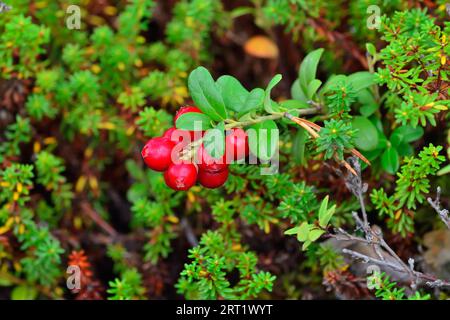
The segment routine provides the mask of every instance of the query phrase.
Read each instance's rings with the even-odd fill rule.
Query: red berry
[[[219,158],[215,158],[210,155],[204,147],[203,143],[198,149],[197,153],[198,157],[197,156],[199,170],[214,171],[220,171],[226,169],[228,165],[227,165],[226,161],[225,154],[221,157]]]
[[[182,107],[177,111],[175,116],[174,119],[174,124],[176,124],[177,119],[182,115],[188,113],[194,112],[195,113],[202,113],[202,111],[196,107],[194,106],[186,106]],[[200,133],[202,134],[195,133],[195,131],[189,131],[191,136],[191,142],[197,140],[203,136],[203,132]],[[198,135],[198,137],[195,136]]]
[[[198,179],[200,184],[205,187],[208,188],[217,188],[221,186],[227,181],[229,173],[228,168],[226,168],[220,171],[217,171],[199,170]]]
[[[228,161],[233,160],[240,160],[244,158],[248,155],[249,151],[248,142],[248,137],[246,133],[243,129],[239,128],[234,128],[226,135],[225,142],[226,152]]]
[[[164,178],[167,185],[171,188],[178,191],[184,191],[189,189],[196,183],[197,177],[197,169],[195,165],[191,163],[181,163],[179,164],[171,164],[167,170],[164,174]]]
[[[174,127],[170,127],[172,128],[167,129],[162,136],[162,137],[166,138],[171,139],[172,133],[178,130]]]
[[[177,119],[182,115],[186,113],[194,112],[195,113],[202,113],[202,111],[196,107],[194,106],[183,106],[185,107],[181,107],[176,113],[176,114],[174,118],[174,124],[176,124]]]
[[[172,150],[175,145],[175,143],[166,138],[162,137],[158,137],[149,140],[144,147],[141,152],[144,161],[148,167],[156,171],[165,171],[169,166],[172,162],[171,157]]]
[[[163,137],[168,139],[177,144],[181,142],[183,146],[185,146],[192,142],[192,132],[187,131],[178,129],[174,127],[170,128],[164,132]]]

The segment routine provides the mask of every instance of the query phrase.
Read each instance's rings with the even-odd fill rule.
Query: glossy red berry
[[[174,127],[170,127],[172,128],[167,129],[164,133],[162,137],[166,138],[171,139],[172,133],[178,130]]]
[[[184,191],[189,189],[196,183],[197,177],[197,169],[195,165],[191,163],[181,163],[179,164],[171,164],[167,170],[164,174],[164,178],[167,185],[171,188],[178,191]]]
[[[175,116],[174,119],[174,123],[175,125],[177,120],[181,115],[192,112],[197,113],[202,113],[202,111],[196,107],[194,106],[186,106],[182,107],[177,111]]]
[[[221,186],[227,181],[229,173],[228,168],[226,168],[220,171],[217,171],[199,170],[198,177],[199,183],[203,186],[207,188],[217,188]]]
[[[197,162],[199,169],[199,170],[216,171],[220,171],[226,169],[228,166],[226,162],[225,153],[222,157],[218,158],[215,158],[210,155],[205,149],[203,144],[198,148],[197,155]]]
[[[194,133],[192,132],[178,129],[174,127],[173,127],[171,128],[170,128],[164,132],[163,137],[164,137],[170,140],[176,144],[180,143],[184,146],[188,145],[189,143],[193,141],[192,134]]]
[[[202,113],[202,111],[196,107],[194,106],[186,106],[182,107],[177,111],[175,116],[174,119],[174,124],[176,124],[177,119],[182,115],[184,114],[193,112],[194,113]],[[192,142],[199,139],[203,136],[203,132],[199,133],[198,133],[194,131],[189,131],[190,133],[190,137],[191,141],[189,142]]]
[[[239,128],[235,128],[228,132],[225,138],[226,157],[228,161],[233,160],[240,160],[246,157],[249,153],[248,141],[248,137],[246,133],[243,129]]]
[[[144,147],[141,152],[144,161],[148,167],[156,171],[165,171],[169,166],[172,162],[171,157],[172,150],[175,145],[175,143],[166,138],[162,137],[157,137],[149,140]]]

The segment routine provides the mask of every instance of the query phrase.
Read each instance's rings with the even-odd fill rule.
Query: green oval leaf
[[[450,165],[448,165],[446,166],[437,172],[437,175],[440,176],[445,175],[450,173]]]
[[[304,164],[306,163],[305,158],[305,151],[306,141],[308,137],[305,129],[301,128],[299,128],[294,138],[292,150],[292,153],[294,161],[298,164]]]
[[[397,152],[394,148],[391,147],[387,149],[384,152],[381,157],[381,162],[382,168],[391,174],[395,174],[397,171],[399,167],[399,156]]]
[[[214,158],[218,158],[222,157],[225,151],[225,129],[224,124],[225,123],[221,122],[214,128],[207,130],[203,138],[203,143],[204,147],[208,154]]]
[[[365,117],[369,117],[370,116],[379,108],[379,106],[373,96],[369,89],[364,89],[366,90],[362,90],[357,93],[357,98],[358,102],[362,105],[359,111],[360,111],[361,115]]]
[[[300,82],[298,78],[297,80],[295,80],[291,87],[291,95],[293,99],[301,101],[306,103],[308,100],[300,85]]]
[[[394,130],[391,135],[390,140],[393,145],[393,146],[397,146],[404,142],[408,143],[411,142],[415,141],[422,137],[424,133],[424,129],[423,128],[419,126],[414,128],[414,127],[408,125],[404,125],[404,126],[399,127]]]
[[[285,235],[293,235],[298,233],[299,229],[299,227],[296,227],[289,229],[284,232]]]
[[[238,116],[244,114],[253,110],[257,110],[258,109],[263,105],[265,93],[263,89],[259,88],[254,88],[249,94],[245,100],[244,104],[240,110]]]
[[[314,80],[316,77],[317,68],[324,49],[320,48],[309,53],[303,60],[300,67],[299,72],[299,77],[300,85],[304,93],[308,91],[308,87],[310,82]]]
[[[334,204],[332,207],[328,208],[328,204],[329,196],[327,195],[322,201],[319,211],[319,224],[322,228],[326,227],[329,221],[335,212],[336,207]]]
[[[220,121],[227,118],[227,114],[224,101],[220,92],[217,87],[215,82],[208,70],[203,67],[198,67],[190,73],[188,80],[188,85],[191,96],[198,108],[212,119],[216,121]]]
[[[266,120],[266,121],[252,125],[247,131],[250,151],[256,156],[260,159],[264,161],[270,160],[275,154],[278,148],[279,136],[278,128],[276,124],[273,120]]]
[[[279,103],[279,105],[287,110],[296,109],[303,109],[308,108],[311,106],[307,103],[302,101],[294,100],[284,100]]]
[[[313,242],[320,238],[320,236],[324,234],[325,232],[324,230],[318,229],[314,229],[309,232],[308,239],[309,241]]]
[[[371,121],[364,117],[360,116],[355,116],[352,121],[352,125],[353,129],[357,129],[355,137],[355,144],[357,148],[364,151],[368,151],[373,150],[377,147],[378,143],[378,133],[376,128]]]
[[[302,247],[302,251],[304,251],[310,246],[312,242],[308,240],[307,240],[303,243]]]
[[[307,90],[307,96],[308,100],[312,100],[315,94],[316,94],[322,83],[321,81],[317,79],[313,79],[308,85]]]
[[[414,148],[409,144],[405,142],[401,143],[396,147],[397,153],[398,151],[399,156],[403,157],[406,156],[412,156],[414,153]]]
[[[280,74],[276,74],[269,83],[265,91],[264,108],[268,113],[272,113],[275,111],[273,107],[272,101],[270,96],[271,94],[271,90],[281,81],[282,77],[282,75]]]
[[[370,55],[375,56],[376,54],[376,47],[371,43],[366,43],[366,49],[367,51]]]
[[[366,71],[360,71],[362,72],[357,72],[352,74],[347,77],[348,82],[350,83],[355,91],[356,92],[358,92],[375,84],[374,77],[375,76],[371,73]]]
[[[190,112],[181,115],[176,122],[176,127],[179,129],[192,131],[196,130],[197,131],[203,131],[211,128],[211,120],[209,116],[205,114],[196,112]]]
[[[228,75],[224,75],[219,78],[216,83],[219,90],[222,96],[226,109],[232,110],[236,112],[240,112],[243,108],[249,95],[249,93],[237,79],[233,77]]]
[[[303,222],[300,226],[298,230],[297,237],[298,241],[300,241],[302,242],[307,240],[308,238],[309,232],[312,227],[313,226],[305,222]]]
[[[340,75],[332,75],[327,81],[322,88],[320,92],[322,94],[326,93],[328,90],[336,84],[340,82],[345,82],[347,81],[347,77],[348,76],[339,74]]]
[[[11,293],[11,300],[33,300],[37,297],[38,291],[33,287],[25,285],[21,285],[14,288]]]

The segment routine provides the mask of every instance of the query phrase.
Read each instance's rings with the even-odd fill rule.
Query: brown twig
[[[360,167],[357,158],[350,158],[349,162],[353,163],[358,175],[354,176],[346,176],[346,185],[351,192],[358,198],[361,206],[362,220],[355,211],[353,215],[357,226],[364,232],[364,238],[351,235],[341,228],[335,229],[335,234],[328,234],[333,238],[339,241],[356,241],[365,243],[372,246],[375,250],[379,258],[375,258],[362,253],[344,248],[342,252],[349,255],[354,258],[362,260],[365,262],[371,262],[381,266],[384,266],[401,273],[408,274],[411,282],[411,286],[414,290],[420,282],[424,282],[431,287],[450,287],[450,282],[436,278],[436,277],[414,270],[414,259],[410,258],[407,265],[384,240],[381,230],[378,231],[377,228],[371,228],[368,221],[363,195],[367,190],[367,184],[362,183]],[[439,196],[435,202],[429,200],[433,207],[439,208]],[[381,255],[380,249],[382,249],[385,255],[390,258],[390,262]]]
[[[434,201],[430,198],[426,198],[429,203],[438,214],[440,218],[444,223],[449,230],[450,228],[450,222],[449,211],[446,209],[442,209],[440,206],[440,201],[441,189],[439,186],[437,189],[437,193],[436,197]]]
[[[114,238],[116,238],[118,234],[118,232],[107,222],[94,210],[88,202],[84,201],[81,204],[81,208],[83,212],[110,236]]]
[[[312,137],[316,139],[316,138],[320,137],[319,133],[322,128],[318,125],[308,120],[302,118],[296,117],[291,114],[287,112],[283,115],[306,130]],[[354,175],[358,174],[354,170],[349,163],[344,160],[334,159],[339,163],[340,163],[348,170]],[[362,154],[355,149],[350,150],[350,152],[362,160],[370,166],[370,161],[365,158]]]
[[[310,17],[308,19],[309,24],[320,34],[324,35],[330,43],[338,43],[358,61],[362,65],[364,69],[368,69],[368,65],[367,60],[364,55],[360,51],[357,45],[349,39],[349,37],[342,33],[334,31],[327,29],[327,23],[323,19],[319,19]]]

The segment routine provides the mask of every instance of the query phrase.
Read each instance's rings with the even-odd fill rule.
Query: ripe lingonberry
[[[193,132],[178,129],[174,127],[170,128],[164,132],[163,137],[164,137],[170,140],[176,144],[181,143],[183,147],[188,145],[189,143],[193,141],[192,136]]]
[[[226,158],[228,161],[235,160],[240,160],[244,158],[248,155],[249,151],[248,142],[248,137],[246,133],[243,129],[239,128],[235,128],[230,131],[232,132],[228,132],[225,138]]]
[[[197,177],[197,169],[195,165],[191,163],[181,163],[179,164],[171,164],[167,170],[164,174],[164,178],[167,185],[171,188],[178,191],[184,191],[189,189],[196,183]]]
[[[176,122],[181,115],[192,112],[197,113],[202,113],[202,111],[196,107],[194,106],[183,106],[185,107],[180,107],[180,108],[176,113],[175,117],[174,118],[174,124],[176,124]]]
[[[199,183],[203,186],[207,188],[217,188],[221,186],[227,181],[229,173],[227,166],[225,169],[218,171],[199,170],[198,177]]]
[[[162,136],[162,137],[167,138],[171,140],[172,134],[172,133],[177,131],[178,130],[174,127],[170,127],[172,128],[167,129]]]
[[[175,145],[175,143],[166,138],[162,137],[157,137],[149,140],[144,147],[141,152],[144,161],[148,167],[156,171],[165,171],[169,166],[172,162],[171,157],[172,150]]]
[[[194,106],[186,106],[182,107],[177,111],[175,116],[174,119],[174,124],[176,124],[176,122],[181,115],[188,113],[202,113],[202,111],[196,107]],[[194,131],[189,131],[190,133],[191,142],[201,138],[203,136],[203,132],[200,134],[197,133],[197,138],[196,136],[196,132]]]
[[[225,153],[222,157],[216,158],[212,157],[204,147],[203,143],[198,149],[197,154],[198,166],[200,170],[213,171],[220,171],[226,169],[228,165],[227,165],[225,157]]]

